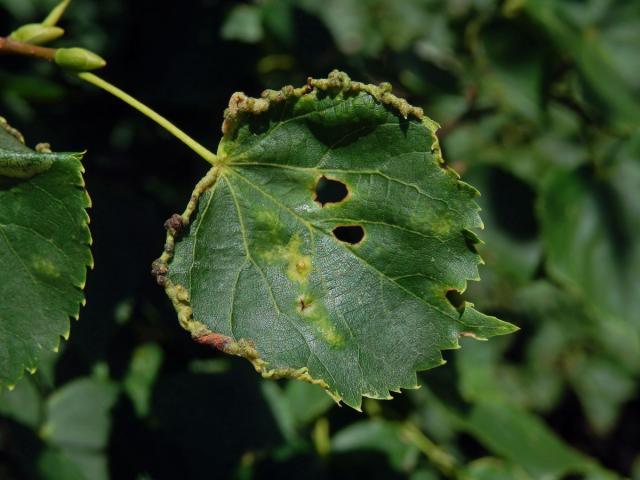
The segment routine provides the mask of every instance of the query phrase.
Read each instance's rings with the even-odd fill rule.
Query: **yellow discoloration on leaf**
[[[60,271],[56,267],[54,263],[50,260],[46,258],[42,257],[36,257],[32,262],[32,266],[34,270],[48,277],[55,278],[59,278],[61,275]]]
[[[271,263],[284,260],[287,265],[287,275],[289,279],[297,283],[301,284],[305,283],[312,269],[312,260],[310,255],[305,255],[301,253],[302,241],[298,234],[293,234],[286,246],[280,245],[262,253],[262,258]]]
[[[287,274],[290,279],[299,283],[304,283],[306,280],[311,270],[312,266],[311,256],[301,255],[293,253],[290,253],[288,257],[288,265]]]
[[[307,294],[302,294],[297,300],[296,310],[300,316],[311,322],[318,331],[329,344],[334,347],[339,347],[344,345],[345,341],[344,337],[337,329],[330,319],[326,310],[319,300],[314,298]]]
[[[452,230],[453,223],[444,218],[443,218],[436,221],[432,222],[430,226],[432,230],[436,235],[441,236],[446,236],[450,234]]]

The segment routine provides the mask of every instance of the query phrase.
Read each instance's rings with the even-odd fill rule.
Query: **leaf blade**
[[[39,156],[45,156],[51,160],[51,167],[28,178],[0,176],[0,262],[3,266],[0,281],[0,296],[3,300],[0,310],[0,343],[5,347],[0,354],[0,386],[11,386],[22,376],[24,369],[36,370],[42,351],[57,350],[60,336],[69,336],[69,316],[77,317],[84,298],[82,291],[86,277],[86,266],[93,266],[89,246],[91,241],[86,210],[90,205],[82,176],[81,153],[42,154],[29,149],[22,144],[20,135],[6,126],[0,129],[0,157],[8,159],[16,152],[21,152],[37,161]]]
[[[182,325],[199,341],[248,358],[264,377],[294,377],[322,385],[333,397],[359,409],[362,397],[391,398],[390,391],[417,387],[416,371],[444,364],[440,350],[456,348],[461,334],[478,338],[512,332],[515,327],[475,311],[469,303],[457,309],[445,298],[449,289],[464,291],[468,279],[477,280],[480,260],[472,245],[478,241],[472,230],[483,226],[474,199],[478,191],[460,181],[454,171],[444,168],[435,133],[437,126],[419,110],[390,94],[387,86],[377,87],[350,81],[346,75],[334,72],[327,80],[310,80],[307,87],[265,93],[260,100],[237,94],[232,97],[222,130],[225,134],[218,150],[221,162],[200,182],[182,219],[190,225],[185,236],[169,234],[169,252],[161,260],[162,282],[177,308]],[[340,183],[348,190],[346,197],[330,204],[317,202],[317,185],[323,178]],[[334,232],[337,227],[350,225],[362,229],[363,237],[357,242],[342,241]]]

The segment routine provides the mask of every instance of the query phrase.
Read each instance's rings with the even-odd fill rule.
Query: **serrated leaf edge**
[[[70,184],[70,187],[77,188],[83,192],[83,205],[84,219],[81,226],[88,236],[85,246],[91,247],[93,240],[89,226],[90,220],[87,210],[92,207],[92,200],[86,188],[84,177],[85,170],[83,164],[81,163],[87,150],[80,152],[58,152],[56,155],[68,154],[72,160],[80,161],[79,176],[79,182],[74,184]],[[70,319],[79,320],[80,307],[86,305],[86,298],[83,294],[82,298],[73,311],[67,314],[67,330],[56,337],[56,341],[51,349],[54,353],[58,353],[61,343],[61,339],[68,340],[70,335]],[[41,356],[37,354],[31,358],[32,363],[25,365],[18,376],[14,378],[14,382],[4,384],[0,381],[0,392],[5,385],[10,392],[14,389],[17,382],[24,378],[24,373],[27,372],[32,375],[37,372]],[[88,250],[88,257],[84,265],[84,275],[80,283],[73,286],[83,292],[86,284],[87,269],[94,269],[94,259],[90,247]],[[20,131],[12,127],[5,118],[0,116],[0,127],[16,138],[20,143],[25,144],[24,138]]]

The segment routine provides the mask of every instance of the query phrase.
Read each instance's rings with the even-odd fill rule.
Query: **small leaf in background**
[[[265,92],[263,99],[251,99],[240,93],[233,95],[223,126],[224,136],[219,147],[220,161],[197,186],[186,214],[173,221],[177,229],[187,228],[183,235],[170,227],[169,245],[175,242],[174,254],[165,254],[154,268],[178,312],[180,323],[198,341],[249,359],[259,373],[268,378],[290,377],[321,385],[337,400],[359,409],[362,397],[391,398],[390,391],[417,387],[415,372],[444,364],[440,350],[457,348],[460,336],[483,338],[513,332],[516,327],[474,310],[471,304],[452,305],[447,296],[452,290],[465,291],[468,280],[479,280],[477,266],[481,261],[473,245],[479,242],[473,230],[483,227],[474,200],[478,191],[459,180],[456,173],[444,166],[435,134],[436,125],[419,110],[389,93],[388,88],[352,82],[345,74],[335,71],[327,80],[309,80],[308,87]]]
[[[570,473],[598,474],[603,478],[616,478],[591,460],[564,443],[537,417],[521,409],[497,402],[490,403],[478,402],[472,408],[470,415],[463,422],[466,430],[491,451],[501,455],[506,459],[521,467],[535,479],[560,479]]]
[[[222,38],[229,40],[237,40],[249,43],[255,43],[261,40],[263,36],[262,15],[259,7],[251,5],[237,5],[231,11],[226,19],[223,27],[221,31]]]
[[[409,471],[414,467],[419,453],[418,449],[403,436],[403,425],[398,422],[393,422],[380,419],[370,419],[354,423],[336,433],[331,439],[331,450],[335,453],[341,453],[360,450],[367,450],[378,451],[386,455],[391,466],[398,471]]]
[[[129,395],[138,416],[143,417],[148,414],[150,406],[150,400],[153,386],[159,372],[162,362],[164,352],[157,344],[145,344],[140,346],[134,351],[129,367],[128,371],[123,381],[123,389]]]
[[[41,429],[41,437],[50,444],[56,446],[77,465],[87,478],[99,480],[108,478],[106,449],[111,428],[111,411],[119,395],[119,386],[111,381],[92,378],[82,378],[66,384],[47,399],[45,422]]]
[[[0,127],[0,263],[2,270],[0,277],[0,346],[0,386],[11,386],[22,376],[25,369],[36,370],[44,352],[57,349],[62,335],[68,337],[70,328],[69,317],[78,317],[86,276],[86,268],[93,263],[89,245],[91,241],[86,210],[90,204],[82,176],[81,155],[70,153],[40,153],[26,147],[14,129],[3,123]]]
[[[13,391],[9,392],[5,390],[0,392],[0,416],[9,418],[35,429],[38,427],[41,421],[41,414],[42,403],[40,394],[32,379],[26,379],[19,383]]]
[[[263,394],[284,437],[289,441],[296,440],[301,429],[307,426],[328,410],[336,403],[320,389],[311,384],[295,381],[287,381],[286,385],[282,388],[274,382],[265,382],[261,384]]]

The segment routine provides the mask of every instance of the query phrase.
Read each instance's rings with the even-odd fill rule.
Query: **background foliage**
[[[94,202],[91,212],[95,268],[88,276],[87,305],[72,325],[71,340],[11,392],[0,392],[0,478],[294,478],[527,479],[640,477],[640,400],[638,396],[640,315],[640,133],[640,3],[621,0],[510,1],[476,0],[266,0],[254,3],[207,0],[169,3],[161,8],[152,0],[76,0],[67,15],[68,42],[84,45],[110,59],[106,77],[152,105],[212,148],[218,143],[222,111],[235,89],[254,94],[341,68],[360,81],[390,81],[398,92],[440,123],[445,159],[483,193],[483,282],[472,284],[464,296],[484,311],[521,326],[521,332],[482,343],[467,342],[462,350],[445,353],[449,365],[420,375],[423,388],[403,394],[391,402],[365,401],[363,414],[337,406],[319,389],[300,383],[261,381],[244,360],[225,357],[193,343],[178,325],[168,300],[147,273],[163,244],[163,220],[182,206],[207,165],[138,114],[45,64],[18,58],[0,58],[0,112],[32,141],[47,141],[58,151],[89,150],[85,158],[86,180]],[[55,0],[0,0],[1,32],[43,17]]]

